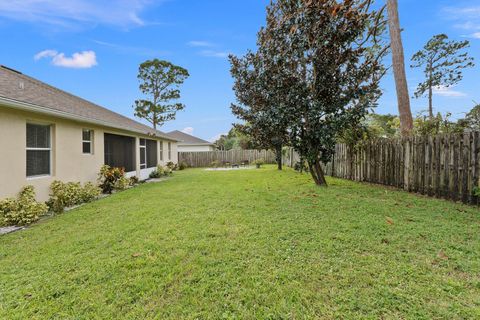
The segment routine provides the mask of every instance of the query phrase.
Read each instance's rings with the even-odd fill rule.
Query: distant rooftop
[[[171,137],[179,141],[178,145],[215,145],[212,143],[207,141],[191,135],[185,133],[177,130],[166,133]]]
[[[67,115],[76,119],[82,122],[100,123],[104,125],[137,133],[156,136],[171,140],[177,140],[160,131],[155,130],[143,124],[93,103],[25,75],[18,71],[2,65],[0,65],[0,99],[5,101],[5,99],[15,102],[25,103],[37,107],[39,112],[44,112],[48,111],[62,115]]]

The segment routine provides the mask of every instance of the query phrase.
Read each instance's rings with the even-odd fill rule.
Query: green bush
[[[129,181],[125,177],[125,173],[124,168],[116,168],[105,165],[101,167],[98,179],[99,186],[104,194],[111,194],[114,189],[118,189],[122,190],[128,187]]]
[[[27,225],[37,221],[40,217],[48,212],[48,208],[46,204],[37,202],[35,198],[34,186],[26,186],[21,191],[17,199],[10,198],[0,201],[0,225]]]
[[[171,170],[169,171],[176,171],[178,168],[177,164],[176,164],[171,161],[170,161],[166,163],[166,167],[169,169]]]
[[[87,182],[83,187],[81,191],[81,198],[83,203],[87,203],[91,202],[99,197],[101,193],[101,189],[97,186],[90,182]]]
[[[116,182],[114,188],[117,190],[121,190],[119,191],[125,190],[130,187],[130,180],[124,176],[121,176]]]
[[[131,186],[135,186],[135,185],[139,184],[139,178],[137,176],[134,176],[130,177],[129,181],[129,185]]]
[[[169,167],[168,165],[166,166],[158,165],[155,171],[151,172],[149,176],[152,179],[156,179],[160,178],[164,176],[167,176],[173,173],[173,169],[171,169],[172,166]]]
[[[480,187],[475,187],[473,190],[473,192],[474,196],[479,197],[480,197]]]
[[[157,171],[160,177],[165,175],[165,169],[162,165],[158,165],[157,167]]]
[[[184,161],[183,161],[179,164],[178,169],[180,170],[184,170],[188,168],[188,164]]]
[[[171,169],[171,168],[167,166],[163,168],[164,175],[167,176],[172,175],[173,173],[173,169]]]
[[[265,163],[264,159],[258,159],[253,162],[256,166],[258,168],[259,168]]]
[[[213,168],[218,168],[220,166],[220,162],[217,160],[215,160],[211,162],[210,166]]]
[[[151,172],[149,176],[150,179],[157,179],[161,177],[162,176],[158,170],[157,168],[156,170]]]
[[[47,202],[50,209],[56,213],[62,213],[65,208],[84,203],[91,202],[99,196],[101,192],[100,188],[96,186],[91,183],[87,183],[82,187],[79,182],[70,182],[64,183],[60,181],[55,181],[50,185],[51,192],[49,201]]]

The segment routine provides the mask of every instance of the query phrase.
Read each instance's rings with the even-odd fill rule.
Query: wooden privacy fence
[[[178,158],[179,162],[186,162],[191,167],[210,167],[213,161],[218,161],[222,166],[222,163],[228,162],[232,164],[239,164],[245,161],[249,161],[249,163],[262,158],[267,163],[275,163],[275,155],[272,151],[264,150],[230,150],[228,151],[218,151],[196,152],[178,152]]]
[[[331,172],[333,176],[352,180],[369,182],[398,187],[409,191],[471,204],[478,204],[478,198],[473,195],[474,188],[479,186],[480,160],[480,144],[479,131],[470,133],[443,135],[424,137],[415,137],[391,140],[384,139],[367,143],[354,149],[342,144],[337,145]]]
[[[480,164],[480,132],[475,132],[460,134],[453,134],[424,137],[414,137],[398,139],[382,139],[368,142],[354,148],[341,143],[336,146],[335,155],[331,163],[326,166],[326,174],[341,178],[357,181],[374,183],[397,187],[409,191],[471,204],[479,204],[479,199],[473,195],[474,188],[479,186]],[[298,155],[292,153],[286,157],[285,163],[291,166],[298,159]]]

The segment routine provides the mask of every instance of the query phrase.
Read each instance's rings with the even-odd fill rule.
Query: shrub
[[[479,197],[480,197],[480,187],[475,187],[473,190],[473,192],[474,196]]]
[[[99,185],[103,193],[107,194],[111,194],[114,189],[118,188],[122,189],[129,182],[125,182],[125,175],[124,168],[116,168],[105,165],[101,167],[98,179]],[[121,178],[123,180],[118,182]]]
[[[188,164],[184,161],[183,161],[179,164],[178,169],[180,170],[184,170],[188,168]]]
[[[132,176],[131,178],[130,176],[129,185],[132,186],[139,184],[139,178],[136,176]]]
[[[157,179],[161,177],[162,176],[157,169],[156,170],[151,172],[149,176],[150,179]]]
[[[170,171],[176,171],[178,168],[177,164],[176,164],[171,161],[170,161],[166,163],[166,167],[170,169]]]
[[[101,189],[97,186],[90,182],[87,182],[83,187],[81,191],[81,198],[83,203],[87,203],[91,202],[99,197],[101,193]]]
[[[158,165],[155,171],[151,172],[148,178],[155,179],[161,178],[161,177],[170,175],[173,171],[173,168],[172,170],[170,165],[170,167],[168,166],[163,167],[162,165]]]
[[[57,213],[62,213],[65,208],[84,203],[91,202],[99,196],[101,192],[100,188],[96,186],[91,183],[87,183],[82,187],[79,182],[70,182],[64,183],[60,181],[55,181],[50,185],[51,192],[49,201],[47,203],[51,210]]]
[[[117,190],[123,190],[127,189],[130,185],[130,180],[124,176],[121,176],[115,183],[114,188]]]
[[[48,208],[46,204],[37,202],[35,198],[34,186],[26,186],[21,191],[17,199],[10,198],[2,201],[0,201],[0,219],[3,220],[0,224],[9,225],[27,225],[37,221],[40,217],[48,212]]]
[[[50,187],[51,191],[49,200],[47,203],[51,210],[57,213],[63,212],[65,207],[70,207],[77,204],[81,201],[80,193],[81,187],[80,183],[68,182],[70,183],[64,183],[60,181],[53,181]]]
[[[210,166],[214,168],[218,168],[220,164],[221,163],[217,160],[215,160],[211,162]]]
[[[171,175],[173,173],[173,169],[171,169],[171,168],[167,166],[163,168],[164,171],[164,175],[167,176]]]
[[[264,159],[258,159],[253,162],[256,166],[258,168],[259,168],[265,163]]]
[[[165,175],[165,169],[162,165],[158,165],[157,167],[157,171],[160,177]]]

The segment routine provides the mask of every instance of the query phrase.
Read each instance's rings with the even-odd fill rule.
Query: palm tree
[[[404,53],[401,34],[398,11],[398,5],[397,0],[387,0],[387,7],[391,44],[393,68],[397,94],[398,106],[400,121],[400,127],[402,136],[409,136],[413,128],[413,120],[410,105],[410,100],[405,70]]]

